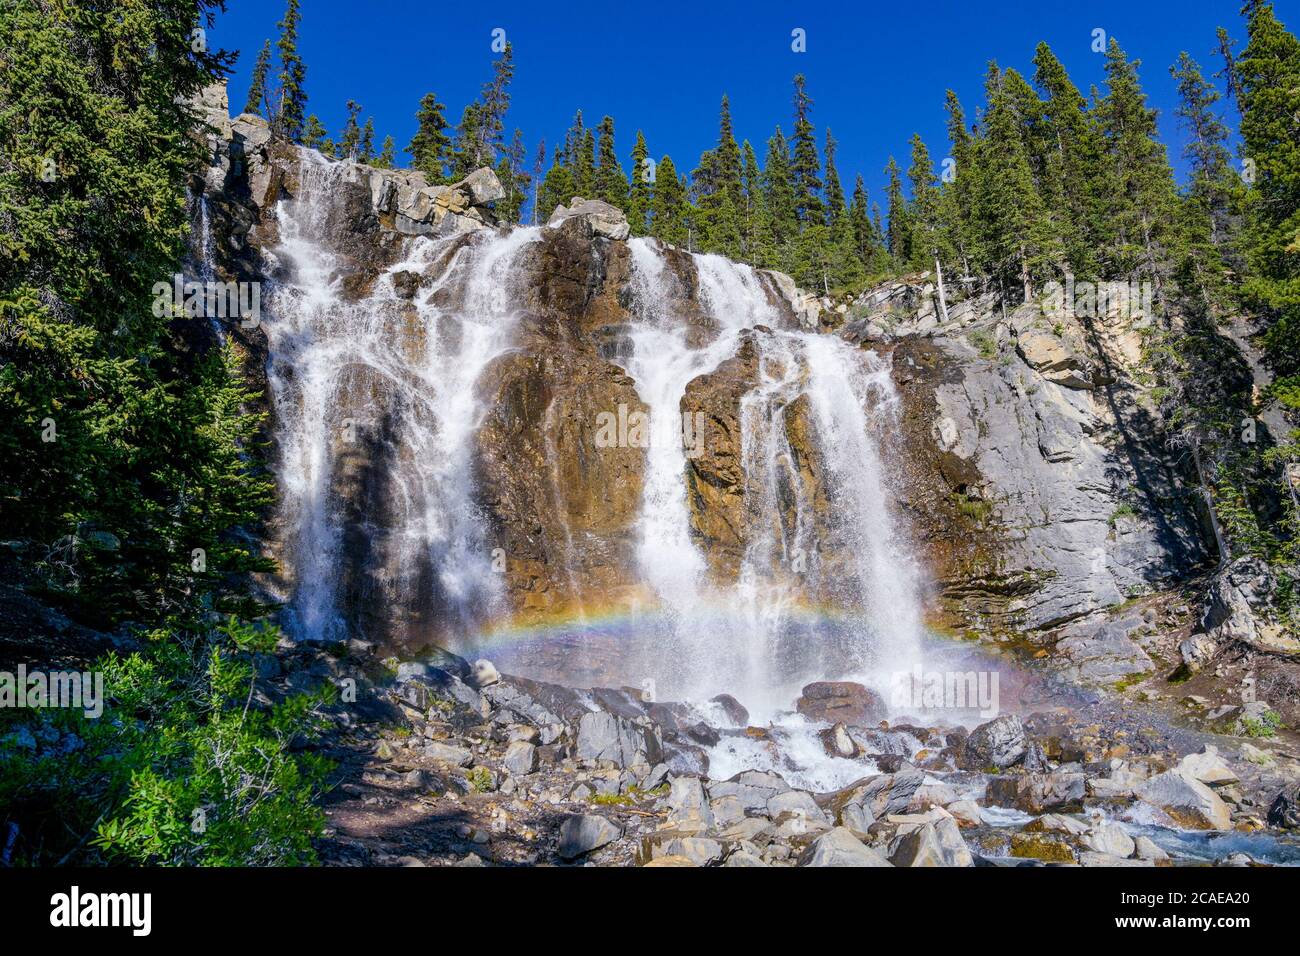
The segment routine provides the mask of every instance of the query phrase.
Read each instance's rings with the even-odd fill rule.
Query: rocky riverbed
[[[1181,710],[1112,693],[1072,696],[1025,713],[1006,713],[968,729],[956,722],[879,719],[885,703],[861,685],[835,681],[809,685],[791,708],[763,726],[751,726],[744,703],[725,696],[700,704],[645,701],[634,688],[575,688],[499,674],[486,660],[474,665],[441,651],[416,662],[378,661],[369,645],[357,642],[331,649],[296,646],[286,654],[269,696],[321,680],[356,681],[356,702],[335,704],[323,752],[338,762],[321,858],[333,865],[864,866],[1081,866],[1284,865],[1300,863],[1300,754],[1289,735],[1260,738],[1207,733]],[[1074,685],[1058,684],[1060,695],[1075,695]]]

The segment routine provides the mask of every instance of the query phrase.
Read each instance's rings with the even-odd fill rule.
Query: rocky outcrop
[[[548,220],[547,226],[557,226],[569,219],[574,219],[583,224],[591,235],[616,241],[626,240],[630,234],[630,228],[626,215],[620,210],[602,200],[589,200],[574,196],[568,207],[561,205],[556,208]]]

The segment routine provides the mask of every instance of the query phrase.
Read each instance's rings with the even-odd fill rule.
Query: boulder
[[[841,682],[815,682],[805,686],[796,704],[797,711],[812,720],[861,726],[866,726],[877,723],[885,717],[886,709],[883,700],[875,693],[859,683]]]
[[[546,224],[550,227],[560,226],[567,219],[578,219],[585,223],[591,234],[615,241],[624,241],[630,236],[630,228],[626,215],[619,209],[601,200],[588,200],[575,196],[568,207],[563,205],[557,206]]]
[[[836,827],[814,840],[799,857],[798,865],[810,867],[892,867],[892,863],[878,851],[865,845],[846,828]]]
[[[677,776],[672,779],[669,793],[664,799],[664,804],[669,808],[668,821],[677,830],[692,832],[703,832],[715,826],[713,812],[700,780],[693,776]]]
[[[1158,775],[1149,781],[1137,792],[1137,796],[1143,801],[1161,809],[1179,825],[1189,829],[1212,830],[1227,830],[1231,828],[1230,812],[1228,806],[1207,786],[1182,769],[1175,769]]]
[[[452,189],[466,196],[471,206],[485,206],[505,197],[506,193],[495,172],[490,167],[481,167],[450,187]]]
[[[1090,364],[1078,355],[1063,341],[1050,333],[1034,329],[1027,329],[1020,332],[1016,341],[1017,351],[1027,364],[1049,381],[1068,388],[1088,390],[1095,388]]]
[[[1085,777],[1084,773],[1058,772],[1046,774],[1035,773],[1011,776],[1000,776],[990,779],[985,798],[987,803],[997,806],[1012,807],[1036,814],[1052,810],[1077,809],[1085,795]]]
[[[719,708],[731,726],[742,728],[749,725],[749,714],[746,708],[732,696],[727,694],[720,694],[710,699],[710,703]]]
[[[647,719],[628,720],[600,710],[583,715],[578,726],[576,754],[581,760],[610,761],[623,768],[641,767],[648,770],[662,760],[664,754],[661,736],[657,725]]]
[[[891,863],[897,867],[965,867],[974,865],[973,857],[960,833],[957,821],[947,814],[936,814],[934,819],[901,833],[895,842],[889,857]]]
[[[574,814],[566,817],[560,827],[558,854],[562,859],[573,859],[599,848],[619,838],[622,834],[621,828],[602,816],[591,814]]]
[[[1177,769],[1206,785],[1215,788],[1237,783],[1239,779],[1227,764],[1214,745],[1206,744],[1199,753],[1186,755],[1180,762]]]
[[[752,770],[742,772],[724,781],[709,783],[709,794],[714,799],[726,796],[735,796],[747,811],[765,812],[769,799],[776,794],[785,792],[791,789],[779,774]]]
[[[1136,849],[1135,842],[1118,823],[1101,823],[1082,837],[1081,843],[1087,848],[1093,851],[1121,858],[1127,858],[1133,855]]]
[[[1300,788],[1292,787],[1279,793],[1271,805],[1267,817],[1268,826],[1286,829],[1300,829]]]
[[[957,761],[961,768],[971,770],[983,770],[989,767],[1004,769],[1021,760],[1026,752],[1026,737],[1023,725],[1019,717],[1013,714],[1005,714],[975,728],[966,739]]]
[[[537,747],[533,744],[520,739],[509,744],[503,759],[503,764],[510,773],[516,776],[524,776],[533,772],[537,769]]]

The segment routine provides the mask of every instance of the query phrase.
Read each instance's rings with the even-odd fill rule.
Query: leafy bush
[[[321,730],[321,708],[332,700],[333,687],[292,696],[272,706],[257,706],[253,656],[273,650],[278,631],[230,618],[197,635],[163,628],[147,633],[145,650],[100,659],[108,703],[101,717],[90,719],[78,711],[54,710],[7,721],[0,739],[0,806],[8,806],[24,837],[15,863],[37,864],[114,862],[157,865],[300,865],[315,861],[312,840],[322,832],[323,812],[312,803],[322,790],[329,764],[315,753],[294,750]]]

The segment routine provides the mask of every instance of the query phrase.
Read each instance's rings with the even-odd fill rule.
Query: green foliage
[[[296,142],[300,141],[305,121],[307,97],[305,86],[305,66],[298,52],[298,26],[301,20],[300,0],[287,0],[285,12],[278,24],[280,35],[277,45],[280,62],[277,90],[273,98],[273,114],[270,118],[273,130],[278,134]]]
[[[126,655],[111,654],[92,666],[103,675],[108,705],[101,716],[89,719],[79,711],[53,710],[34,718],[9,712],[2,731],[24,726],[40,744],[35,752],[19,745],[15,736],[0,731],[0,801],[20,824],[24,857],[17,862],[31,864],[120,862],[154,865],[299,865],[315,861],[312,840],[321,834],[324,814],[312,803],[322,790],[328,763],[300,746],[314,738],[321,726],[321,708],[333,699],[333,687],[291,697],[268,709],[251,705],[255,687],[253,657],[274,650],[277,631],[230,618],[195,632],[164,626],[145,635],[146,650]]]
[[[266,86],[271,60],[271,44],[268,38],[260,51],[252,71],[250,79],[250,85],[243,112],[265,116],[267,111],[266,103],[267,91]]]
[[[419,110],[416,115],[418,129],[405,149],[412,157],[412,168],[423,173],[430,184],[441,184],[448,181],[447,170],[452,158],[452,145],[450,136],[445,132],[448,125],[443,115],[445,105],[439,102],[435,93],[429,92],[421,100]]]

